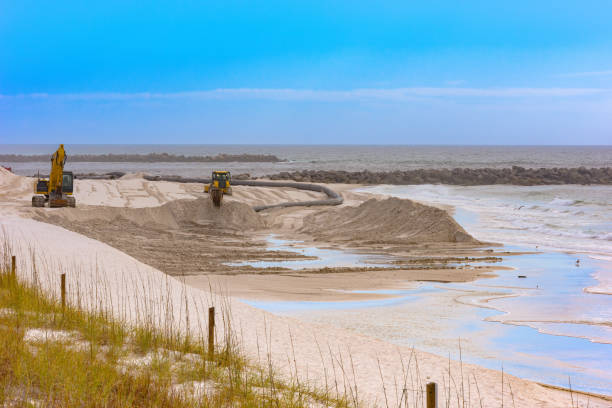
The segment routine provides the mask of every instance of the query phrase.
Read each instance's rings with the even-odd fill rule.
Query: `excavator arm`
[[[51,196],[52,193],[61,193],[62,184],[63,176],[63,170],[67,157],[62,143],[59,147],[57,150],[51,157],[51,171],[49,179],[48,192]]]

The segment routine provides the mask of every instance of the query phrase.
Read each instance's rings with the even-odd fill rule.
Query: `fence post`
[[[215,329],[215,307],[210,307],[208,317],[208,351],[209,357],[211,360],[214,356]]]
[[[67,274],[63,273],[61,275],[61,298],[62,310],[66,309],[65,308],[66,300],[66,275]]]
[[[426,404],[427,408],[437,408],[437,387],[436,383],[431,382],[433,383],[428,383],[426,386]]]
[[[16,256],[14,255],[12,256],[11,269],[11,277],[14,281],[16,278]]]

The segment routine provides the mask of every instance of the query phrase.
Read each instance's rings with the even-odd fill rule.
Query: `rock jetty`
[[[397,185],[428,184],[471,185],[489,185],[498,184],[521,185],[595,184],[606,185],[612,185],[612,168],[608,167],[600,168],[525,168],[517,166],[510,168],[485,168],[425,169],[385,172],[373,172],[366,170],[359,172],[311,170],[287,172],[264,176],[272,180],[291,180],[299,182],[332,183],[365,184],[392,184]]]

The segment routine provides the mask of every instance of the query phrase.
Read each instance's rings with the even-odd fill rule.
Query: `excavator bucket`
[[[54,199],[50,198],[49,201],[49,206],[50,208],[54,208],[67,207],[68,205],[68,203],[66,199],[60,198],[56,198]]]

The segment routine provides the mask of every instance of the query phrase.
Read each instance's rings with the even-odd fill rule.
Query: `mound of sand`
[[[120,177],[119,176],[119,180],[127,180],[140,179],[144,179],[145,173],[143,172],[138,172],[134,173],[127,173]]]
[[[15,174],[1,166],[0,167],[0,185],[5,184],[12,182],[17,179],[20,179],[21,177]]]
[[[317,239],[322,239],[339,242],[349,241],[353,242],[400,243],[410,244],[429,243],[479,243],[471,236],[445,211],[408,200],[396,198],[389,198],[383,200],[371,199],[356,207],[345,207],[337,209],[328,209],[308,216],[304,221],[304,225],[300,231],[311,235]]]
[[[9,171],[0,166],[0,201],[6,202],[7,201],[19,201],[30,200],[33,194],[35,179],[26,177],[20,176]]]
[[[157,207],[136,208],[103,207],[65,208],[54,211],[38,211],[39,219],[65,225],[65,222],[86,223],[90,221],[103,221],[114,224],[125,221],[150,228],[171,229],[179,229],[187,225],[218,226],[224,230],[252,230],[264,227],[264,223],[261,217],[247,205],[239,202],[226,201],[220,208],[215,208],[208,196],[192,200],[176,200]]]

